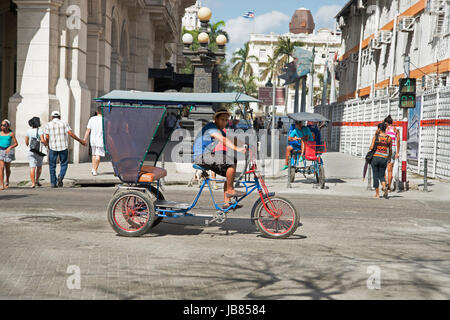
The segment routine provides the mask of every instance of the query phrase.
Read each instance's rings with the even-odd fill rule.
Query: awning
[[[115,102],[139,104],[156,105],[178,104],[185,105],[200,104],[223,103],[234,103],[261,102],[257,99],[242,93],[191,93],[169,92],[152,92],[132,91],[114,90],[109,93],[99,98],[96,98],[95,101],[100,102]]]

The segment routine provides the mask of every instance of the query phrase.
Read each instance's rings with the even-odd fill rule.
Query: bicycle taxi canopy
[[[103,134],[105,150],[110,156],[115,173],[123,183],[150,183],[163,177],[167,174],[164,169],[155,167],[157,162],[176,126],[169,128],[163,125],[167,116],[171,114],[188,116],[189,112],[197,105],[211,105],[215,103],[235,103],[258,102],[260,101],[243,93],[210,93],[148,92],[115,90],[94,100],[101,103],[103,118]],[[145,160],[154,162],[154,166],[144,166]]]
[[[303,112],[297,112],[299,113],[294,113],[288,114],[288,117],[293,120],[296,121],[305,121],[320,122],[324,122],[329,123],[330,121],[325,117],[320,114],[315,113]]]

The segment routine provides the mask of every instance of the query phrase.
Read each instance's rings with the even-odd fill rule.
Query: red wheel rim
[[[145,201],[141,197],[134,195],[127,195],[122,197],[117,200],[114,206],[113,213],[113,219],[116,225],[121,229],[128,232],[134,232],[139,230],[143,228],[147,223],[150,217],[149,210],[147,205]]]
[[[290,204],[283,200],[279,199],[271,199],[272,206],[269,202],[265,203],[268,208],[280,215],[279,217],[275,218],[269,213],[265,210],[264,205],[261,205],[258,216],[258,220],[262,228],[268,233],[274,236],[279,236],[283,235],[287,233],[294,227],[295,219],[295,213],[293,209]]]

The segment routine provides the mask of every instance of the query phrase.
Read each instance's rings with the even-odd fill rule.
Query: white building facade
[[[189,31],[200,29],[201,25],[200,21],[198,17],[198,12],[200,9],[202,5],[200,0],[197,0],[195,4],[185,9],[185,14],[182,18],[182,27]]]
[[[20,145],[16,150],[16,158],[18,162],[26,162],[27,152],[24,139],[28,126],[28,120],[34,116],[40,117],[43,124],[47,122],[52,111],[57,110],[61,112],[62,119],[68,122],[74,132],[82,138],[89,118],[97,105],[92,100],[115,89],[153,91],[153,83],[148,74],[148,68],[164,68],[166,63],[171,62],[176,69],[182,65],[181,21],[186,8],[194,4],[194,0],[51,0],[45,1],[25,0],[1,0],[0,13],[1,109],[3,117],[10,119]],[[88,149],[70,140],[70,161],[77,162],[88,160]]]
[[[314,87],[316,91],[321,89],[318,74],[324,75],[326,60],[331,64],[335,56],[339,51],[341,46],[341,41],[340,34],[324,28],[318,30],[311,34],[305,33],[293,34],[295,33],[287,33],[282,35],[272,34],[251,34],[249,44],[249,54],[258,58],[259,62],[253,61],[251,63],[254,73],[258,79],[257,83],[258,87],[264,87],[269,79],[261,79],[260,75],[264,70],[264,65],[262,64],[267,62],[268,57],[272,57],[275,49],[276,49],[277,43],[280,37],[287,37],[293,42],[300,42],[304,44],[303,48],[310,51],[315,50],[314,69]],[[295,88],[290,84],[287,95],[287,110],[285,106],[277,106],[277,114],[283,114],[294,112],[294,104]],[[252,106],[255,112],[261,113],[265,111],[261,107]],[[311,111],[311,99],[307,99],[306,104],[306,109]],[[307,87],[309,88],[310,75],[308,75],[308,83]],[[277,85],[281,85],[285,82],[281,80]],[[301,87],[299,95],[301,98]]]
[[[331,150],[343,152],[356,156],[364,157],[369,149],[377,125],[389,115],[393,118],[394,124],[401,132],[401,143],[400,160],[402,164],[402,174],[408,170],[423,175],[426,164],[429,177],[450,179],[450,0],[395,0],[391,1],[377,0],[359,1],[361,0],[348,1],[336,17],[342,31],[342,47],[337,68],[337,75],[340,81],[338,103],[317,107],[316,110],[332,121],[331,125],[322,130]],[[408,110],[407,117],[400,105],[398,91],[399,79],[406,77],[405,58],[409,58],[409,76],[416,79],[416,100],[415,107]]]
[[[354,0],[348,2],[338,14],[336,18],[342,32],[342,54],[339,59],[338,74],[340,82],[339,102],[359,97],[363,98],[381,96],[395,91],[399,79],[405,77],[404,65],[405,57],[410,57],[410,77],[417,78],[418,90],[427,90],[449,84],[450,60],[450,1],[446,0]]]

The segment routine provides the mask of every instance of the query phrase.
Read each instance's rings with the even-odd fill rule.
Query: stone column
[[[110,92],[111,62],[111,54],[112,50],[111,43],[111,34],[112,30],[111,15],[111,8],[112,2],[108,1],[109,2],[102,2],[102,5],[100,6],[101,14],[101,24],[103,31],[100,36],[99,43],[99,65],[98,88],[98,96],[102,96]]]
[[[17,92],[9,100],[8,108],[9,112],[9,117],[12,122],[19,144],[16,150],[16,158],[18,162],[27,162],[27,155],[28,151],[23,140],[29,127],[28,120],[34,116],[40,117],[44,125],[47,121],[52,110],[59,110],[59,101],[55,94],[58,71],[58,9],[62,4],[63,0],[49,0],[45,1],[31,0],[13,0],[17,5],[18,22],[17,27]]]
[[[147,13],[141,13],[129,10],[130,18],[129,28],[130,36],[130,61],[128,74],[129,76],[129,87],[136,90],[147,91],[149,84],[148,74],[150,51],[151,36],[150,33],[152,29],[150,21],[150,15]]]
[[[95,111],[96,107],[96,103],[92,99],[99,97],[99,78],[100,66],[99,68],[100,60],[100,40],[103,30],[99,25],[95,24],[88,24],[88,32],[87,55],[87,69],[86,82],[90,90],[92,98],[91,101],[90,112],[91,114]]]
[[[111,56],[111,60],[110,81],[110,90],[120,89],[121,71],[122,57],[117,53],[112,53]]]
[[[0,89],[0,116],[2,120],[8,117],[8,103],[9,97],[15,93],[15,65],[17,48],[16,50],[16,38],[17,34],[16,29],[17,20],[14,14],[10,10],[9,2],[4,1],[0,6],[0,37],[2,40],[0,44],[0,58],[1,62],[0,75],[0,82],[2,87]]]
[[[73,131],[78,137],[83,138],[90,115],[91,103],[91,93],[86,83],[87,67],[87,5],[88,0],[72,0],[68,3],[78,6],[81,10],[81,16],[79,28],[70,29],[69,33],[70,37],[70,42],[71,68],[70,73],[71,75],[69,85],[73,101],[70,118],[68,119]],[[73,144],[73,150],[72,154],[74,163],[78,163],[82,161],[89,161],[88,157],[89,149],[76,142]]]

